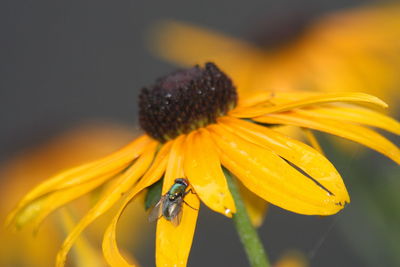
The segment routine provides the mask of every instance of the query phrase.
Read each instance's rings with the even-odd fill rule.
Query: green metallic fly
[[[164,216],[165,220],[171,221],[174,226],[178,226],[180,223],[182,215],[182,207],[183,203],[184,203],[194,210],[197,210],[184,201],[184,198],[189,192],[195,194],[192,189],[186,190],[189,185],[189,181],[184,178],[177,178],[174,183],[166,194],[164,194],[153,208],[150,213],[148,219],[151,222],[155,221]]]

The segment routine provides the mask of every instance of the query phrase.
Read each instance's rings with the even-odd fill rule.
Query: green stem
[[[270,266],[268,258],[265,252],[265,250],[256,230],[253,226],[247,213],[247,211],[238,189],[236,182],[232,176],[230,172],[224,169],[224,173],[226,177],[230,191],[235,202],[236,208],[236,212],[233,216],[234,225],[237,231],[242,244],[246,252],[249,262],[252,267],[268,267]]]

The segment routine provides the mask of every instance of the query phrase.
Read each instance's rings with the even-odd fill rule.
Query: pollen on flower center
[[[225,74],[213,63],[206,63],[204,68],[197,65],[192,68],[180,70],[162,78],[158,79],[154,85],[142,89],[139,98],[139,121],[142,128],[148,135],[161,142],[165,142],[176,137],[181,134],[186,134],[196,129],[216,122],[217,117],[225,115],[230,110],[236,106],[237,100],[237,92],[230,78]]]

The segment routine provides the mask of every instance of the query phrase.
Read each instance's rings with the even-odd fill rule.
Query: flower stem
[[[247,211],[238,189],[236,182],[228,170],[224,169],[224,173],[227,180],[230,191],[235,202],[236,208],[236,212],[233,216],[234,225],[237,231],[242,244],[246,252],[249,262],[252,267],[269,267],[270,265],[265,250],[256,230],[253,226],[247,213]]]

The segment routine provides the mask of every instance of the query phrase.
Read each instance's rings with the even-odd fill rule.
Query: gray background
[[[299,10],[308,14],[316,14],[338,8],[355,5],[356,1],[267,1],[209,1],[106,1],[102,0],[56,1],[23,1],[1,0],[0,5],[0,152],[0,159],[5,159],[21,149],[44,140],[69,127],[87,120],[110,120],[135,125],[137,121],[137,109],[136,100],[140,87],[151,83],[157,77],[173,70],[173,66],[159,60],[150,54],[144,41],[148,28],[159,19],[171,18],[191,22],[225,32],[237,37],[247,37],[252,27],[261,21],[277,21],[287,13]],[[288,248],[298,249],[308,254],[317,246],[316,253],[311,259],[311,266],[366,266],[367,262],[374,265],[354,244],[353,236],[348,236],[341,228],[360,229],[360,242],[371,242],[363,239],[374,231],[366,224],[350,224],[359,208],[357,199],[353,195],[352,204],[339,215],[326,218],[299,216],[272,206],[266,222],[260,229],[260,233],[272,261]],[[189,261],[189,266],[248,266],[247,262],[231,221],[202,207]],[[147,240],[143,241],[144,250],[138,257],[143,266],[153,266],[153,249],[154,235]],[[349,162],[338,166],[344,177],[349,171]],[[383,252],[374,259],[386,266],[390,264],[381,258]],[[319,246],[320,238],[325,241]]]

